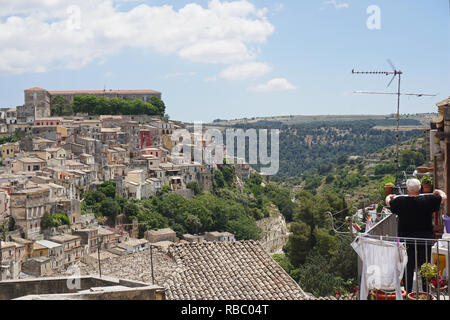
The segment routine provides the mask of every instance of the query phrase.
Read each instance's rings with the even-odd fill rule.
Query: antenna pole
[[[398,75],[398,90],[397,97],[398,95],[397,104],[397,113],[396,117],[397,122],[396,133],[396,172],[395,179],[397,185],[399,166],[399,130],[400,110],[400,102],[401,90],[400,92],[401,76],[402,72],[396,72]]]

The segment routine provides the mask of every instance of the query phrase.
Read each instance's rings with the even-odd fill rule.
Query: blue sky
[[[396,96],[354,95],[353,90],[396,91],[396,83],[386,88],[391,77],[352,75],[350,70],[391,70],[385,59],[391,59],[399,70],[403,70],[402,92],[437,93],[437,97],[402,97],[401,113],[436,112],[435,103],[450,96],[449,25],[449,0],[422,1],[400,0],[343,0],[219,1],[184,1],[78,0],[75,8],[71,8],[72,1],[58,0],[17,0],[13,2],[0,0],[0,107],[13,107],[23,103],[23,89],[36,86],[52,90],[103,89],[153,89],[161,91],[171,119],[190,121],[298,114],[388,114],[396,111]],[[370,15],[366,11],[371,4],[379,7],[381,20],[380,29],[370,30],[366,23]],[[74,29],[61,31],[69,22]]]

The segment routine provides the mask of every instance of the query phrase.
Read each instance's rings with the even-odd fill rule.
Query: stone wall
[[[23,299],[66,299],[111,300],[125,300],[129,299],[148,300],[165,299],[165,295],[162,288],[141,282],[105,277],[104,278],[80,276],[80,288],[69,289],[68,282],[74,284],[75,280],[68,277],[56,278],[43,278],[27,280],[8,280],[0,283],[0,300],[6,300],[24,297]],[[118,290],[112,291],[108,291],[108,287],[121,286],[128,287]],[[87,289],[102,287],[102,289],[95,292],[79,292]],[[37,298],[36,295],[43,295]]]

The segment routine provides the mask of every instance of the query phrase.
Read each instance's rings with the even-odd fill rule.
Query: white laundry
[[[407,254],[405,244],[403,243],[372,239],[363,237],[358,237],[351,245],[363,262],[362,271],[360,291],[360,300],[366,300],[370,289],[376,289],[390,291],[396,291],[396,300],[402,300],[400,284],[407,262]]]

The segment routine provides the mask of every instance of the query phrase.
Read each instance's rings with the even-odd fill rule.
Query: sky
[[[449,0],[275,0],[228,0],[147,1],[129,0],[0,0],[0,107],[14,107],[24,103],[23,90],[36,86],[51,90],[151,89],[160,91],[170,118],[187,122],[286,115],[367,114],[388,114],[396,112],[396,96],[353,94],[358,90],[384,92],[396,92],[397,81],[387,87],[391,77],[384,75],[352,75],[352,69],[366,71],[392,71],[387,58],[402,72],[401,92],[438,94],[434,97],[402,96],[400,110],[402,114],[437,112],[435,103],[450,96],[449,58],[450,18]]]

